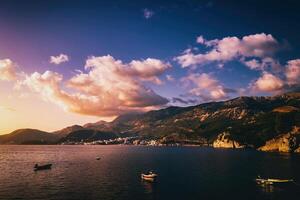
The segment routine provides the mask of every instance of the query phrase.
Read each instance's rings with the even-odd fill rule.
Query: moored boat
[[[35,164],[34,169],[34,171],[45,170],[51,169],[52,165],[53,164],[49,164],[41,165]]]
[[[151,171],[147,174],[142,173],[141,176],[142,179],[148,181],[155,181],[158,176],[158,175],[154,173]]]
[[[295,181],[292,179],[274,179],[270,178],[264,179],[260,177],[258,177],[254,180],[256,180],[257,184],[262,185],[283,185],[292,183]]]

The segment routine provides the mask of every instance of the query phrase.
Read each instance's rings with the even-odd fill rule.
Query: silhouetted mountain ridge
[[[4,135],[0,135],[0,144],[49,144],[56,143],[59,138],[57,135],[42,131],[35,129],[19,129],[17,130],[12,132],[12,133]]]

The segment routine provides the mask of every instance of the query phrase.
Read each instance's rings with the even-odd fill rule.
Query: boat
[[[280,185],[293,183],[295,181],[292,179],[276,179],[270,178],[264,179],[260,177],[258,177],[254,180],[256,180],[257,184],[262,185]]]
[[[49,164],[41,165],[35,164],[34,169],[34,171],[45,170],[51,169],[52,165],[53,164]]]
[[[141,176],[142,180],[151,181],[155,181],[158,176],[158,175],[154,173],[151,171],[147,174],[142,173]]]
[[[96,160],[100,160],[101,158],[100,157],[96,157]]]

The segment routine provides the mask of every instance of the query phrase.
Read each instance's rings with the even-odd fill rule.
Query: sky
[[[173,106],[188,106],[211,101],[221,101],[241,96],[269,96],[299,89],[300,81],[300,4],[296,1],[228,1],[206,0],[184,1],[180,0],[150,1],[93,1],[89,0],[65,1],[2,0],[0,10],[0,134],[5,134],[20,128],[35,128],[47,131],[53,131],[75,124],[81,125],[102,120],[110,121],[120,115],[132,112],[141,112]]]

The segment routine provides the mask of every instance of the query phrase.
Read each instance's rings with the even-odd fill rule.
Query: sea
[[[252,150],[217,149],[206,147],[163,147],[141,146],[110,145],[0,145],[0,200],[39,200],[134,200],[169,199],[174,200],[239,199],[300,199],[300,155],[259,152]],[[257,185],[254,179],[258,176],[269,178],[294,179],[295,183],[285,186],[265,186]],[[141,173],[150,171],[155,171],[158,175],[156,182],[149,182],[141,180]],[[41,164],[53,163],[52,169],[34,172],[33,168],[36,163]],[[97,161],[97,157],[102,158]]]

